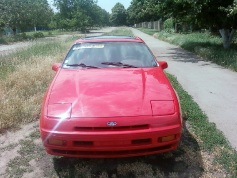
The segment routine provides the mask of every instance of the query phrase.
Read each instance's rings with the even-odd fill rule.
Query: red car
[[[44,97],[40,120],[40,130],[41,136],[44,146],[49,154],[63,156],[93,158],[106,158],[135,156],[153,154],[170,151],[176,149],[180,141],[182,126],[182,120],[179,102],[175,92],[163,71],[167,66],[167,62],[158,62],[143,40],[138,37],[122,36],[99,36],[97,37],[88,37],[77,40],[71,48],[62,64],[54,64],[52,68],[56,74]]]

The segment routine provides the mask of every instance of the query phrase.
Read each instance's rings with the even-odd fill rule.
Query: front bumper
[[[83,121],[79,120],[76,122],[81,122],[81,125],[75,129],[76,121],[78,119],[64,122],[65,129],[63,130],[61,126],[54,130],[45,128],[43,128],[41,123],[41,137],[46,150],[49,154],[63,156],[87,158],[105,158],[122,157],[137,156],[167,152],[176,149],[179,143],[181,135],[181,130],[182,130],[180,118],[177,118],[177,116],[173,115],[174,116],[154,118],[154,117],[145,120],[144,117],[132,118],[126,118],[122,125],[114,127],[103,127],[99,124],[111,121],[106,118],[101,119],[97,124],[100,127],[83,127]],[[49,140],[60,140],[63,144],[59,146],[51,144]],[[136,123],[136,126],[131,126],[131,123]],[[55,120],[48,120],[48,122],[55,122]],[[168,138],[170,137],[173,139],[161,139],[164,138]],[[122,122],[117,119],[118,124]],[[135,119],[137,122],[130,122]],[[158,122],[155,120],[159,118]]]

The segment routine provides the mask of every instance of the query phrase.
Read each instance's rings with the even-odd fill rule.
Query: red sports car
[[[143,40],[138,37],[122,36],[99,36],[95,37],[88,37],[77,40],[71,48],[62,64],[54,64],[52,68],[56,74],[44,97],[40,120],[40,131],[42,140],[48,154],[74,157],[97,158],[101,158],[124,157],[153,154],[170,151],[176,149],[180,141],[182,126],[182,120],[179,102],[175,92],[163,71],[167,66],[167,62],[158,62]]]

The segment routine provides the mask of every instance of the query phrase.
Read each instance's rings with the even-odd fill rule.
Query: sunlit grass
[[[0,76],[1,76],[0,83],[0,106],[1,110],[0,115],[0,132],[8,128],[16,127],[20,124],[24,123],[28,123],[38,118],[42,101],[43,96],[52,78],[55,73],[51,69],[52,64],[56,62],[62,61],[69,47],[74,39],[67,40],[57,40],[52,42],[48,41],[43,42],[34,44],[30,47],[26,49],[7,56],[3,56],[1,59]]]

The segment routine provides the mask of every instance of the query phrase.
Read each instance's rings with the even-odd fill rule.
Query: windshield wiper
[[[102,62],[101,64],[105,65],[109,65],[122,67],[127,68],[136,68],[138,67],[129,64],[125,64],[120,62]]]
[[[91,68],[97,68],[99,67],[87,65],[83,63],[79,63],[81,64],[66,64],[66,66],[74,67],[78,67]]]

